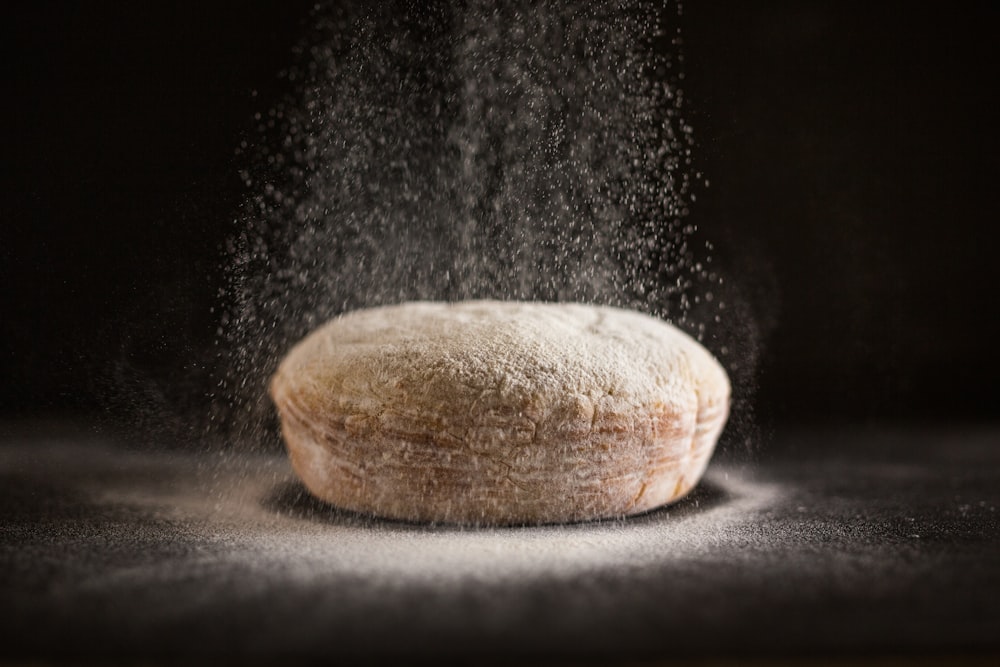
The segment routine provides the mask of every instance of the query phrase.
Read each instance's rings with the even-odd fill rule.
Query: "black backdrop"
[[[688,2],[682,8],[688,111],[698,139],[697,166],[712,181],[692,209],[693,220],[718,248],[715,262],[737,282],[764,335],[756,412],[766,420],[799,421],[995,419],[995,378],[1000,370],[995,302],[1000,271],[993,244],[998,209],[993,191],[997,168],[995,28],[999,14],[993,2],[959,4],[807,2]],[[198,365],[214,337],[222,245],[244,195],[233,153],[256,111],[265,110],[288,90],[275,74],[292,61],[291,49],[308,24],[311,3],[118,3],[24,4],[0,21],[3,98],[0,288],[0,410],[5,415],[102,412],[124,374],[183,377],[185,365]]]

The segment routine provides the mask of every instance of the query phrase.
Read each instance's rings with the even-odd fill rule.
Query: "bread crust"
[[[417,302],[357,311],[338,317],[307,336],[290,351],[271,380],[270,391],[278,410],[293,468],[313,495],[342,508],[403,520],[490,525],[550,523],[622,516],[643,512],[683,497],[700,479],[728,416],[730,384],[723,368],[700,344],[670,324],[633,311],[577,304],[474,301],[455,303]]]

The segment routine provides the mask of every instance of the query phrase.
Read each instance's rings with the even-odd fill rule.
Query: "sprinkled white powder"
[[[725,303],[698,298],[704,288],[722,294],[709,254],[694,247],[695,226],[686,222],[695,179],[691,172],[692,129],[685,119],[676,8],[642,0],[556,3],[515,2],[502,5],[477,1],[459,6],[377,5],[359,12],[317,9],[315,34],[303,49],[303,63],[288,73],[300,96],[259,114],[259,137],[247,144],[244,177],[250,198],[231,241],[225,325],[220,329],[221,362],[215,419],[233,426],[241,448],[270,442],[271,405],[263,396],[268,378],[294,342],[335,315],[360,308],[418,300],[453,301],[475,299],[571,301],[628,307],[674,322],[700,339]]]
[[[127,476],[110,485],[106,476],[90,488],[98,504],[135,506],[145,513],[175,520],[195,539],[206,541],[203,567],[254,568],[301,581],[359,577],[390,586],[426,583],[442,584],[468,582],[571,578],[585,572],[621,571],[701,558],[751,525],[757,516],[779,501],[780,488],[755,481],[750,473],[740,468],[716,465],[708,471],[702,488],[679,504],[629,519],[548,526],[477,529],[383,521],[338,510],[311,498],[296,480],[283,457],[258,456],[237,460],[218,460],[206,466],[202,457],[145,454],[117,463],[125,469],[155,468],[173,483],[151,485]],[[130,577],[128,572],[115,571],[110,577]]]

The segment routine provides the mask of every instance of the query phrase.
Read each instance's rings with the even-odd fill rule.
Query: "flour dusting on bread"
[[[645,511],[681,497],[693,487],[704,470],[727,416],[730,387],[725,371],[699,343],[667,323],[633,311],[578,304],[474,301],[455,303],[420,302],[356,311],[339,317],[309,335],[288,354],[272,380],[271,391],[281,416],[283,433],[296,471],[313,494],[340,507],[401,519],[484,524],[539,523],[618,516]]]

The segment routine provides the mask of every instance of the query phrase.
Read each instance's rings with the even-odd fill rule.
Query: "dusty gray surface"
[[[753,467],[717,460],[696,494],[678,505],[629,520],[536,528],[473,530],[379,521],[329,508],[306,497],[281,457],[226,456],[164,451],[67,432],[0,427],[0,658],[259,660],[410,656],[489,658],[536,658],[916,654],[997,654],[1000,642],[1000,428],[787,434],[777,438]]]

